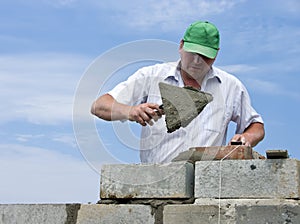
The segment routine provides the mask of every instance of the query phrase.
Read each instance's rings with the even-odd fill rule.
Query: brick
[[[164,198],[171,199],[178,198],[180,199],[193,197],[194,183],[194,168],[193,164],[184,162],[173,162],[175,163],[161,164],[121,164],[103,165],[101,172],[100,197],[102,199],[121,199],[144,198],[156,198],[160,199]]]
[[[294,159],[275,159],[273,160],[241,160],[207,161],[196,162],[195,169],[195,198],[219,198],[220,176],[221,173],[221,185],[220,198],[289,198],[298,199],[300,195],[299,190],[299,161]]]
[[[152,210],[151,211],[151,206],[145,205],[124,205],[126,204],[118,205],[102,205],[96,204],[98,205],[82,205],[80,210],[79,210],[76,224],[87,224],[85,223],[92,224],[112,224],[123,223],[138,224],[142,223],[145,224],[154,224],[155,222],[154,215],[151,214]]]
[[[207,161],[224,159],[226,160],[231,159],[229,160],[237,159],[239,160],[250,159],[254,158],[254,153],[256,157],[257,152],[256,152],[250,147],[241,145],[237,147],[236,145],[231,145],[227,146],[223,146],[201,147],[193,147],[188,150],[182,152],[176,157],[171,161],[189,161],[193,163],[197,161],[204,161],[209,160]]]

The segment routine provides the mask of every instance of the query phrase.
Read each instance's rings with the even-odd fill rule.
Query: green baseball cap
[[[198,53],[212,59],[215,58],[219,49],[219,32],[215,25],[209,22],[205,21],[197,21],[193,23],[187,28],[187,29],[184,35],[183,41],[184,41],[183,49],[188,52]]]

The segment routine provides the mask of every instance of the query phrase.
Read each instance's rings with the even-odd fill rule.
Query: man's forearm
[[[126,120],[128,119],[131,106],[126,105],[118,103],[111,95],[107,94],[105,94],[97,99],[92,105],[91,109],[91,113],[102,119],[110,121],[115,120]]]
[[[256,122],[256,123],[249,124],[251,125],[241,134],[236,134],[231,140],[229,144],[231,144],[231,142],[241,141],[243,145],[251,146],[253,147],[257,145],[264,137],[265,133],[264,129],[264,125],[261,123]]]
[[[135,106],[131,106],[123,104],[118,102],[109,94],[105,94],[97,99],[93,104],[91,109],[91,113],[102,119],[109,121],[116,120],[127,120],[134,121],[144,126],[148,124],[151,125],[153,124],[152,120],[156,121],[158,119],[162,116],[163,112],[159,107],[159,105],[155,103],[143,103]]]
[[[242,135],[243,135],[250,144],[253,147],[257,145],[264,137],[265,133],[264,129],[264,125],[261,123],[260,123],[256,122],[258,123],[253,123],[246,129]]]

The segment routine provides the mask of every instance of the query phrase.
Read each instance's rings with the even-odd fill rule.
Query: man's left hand
[[[249,141],[248,142],[246,134],[235,134],[237,135],[233,135],[235,136],[230,140],[229,145],[233,145],[232,141],[233,142],[241,142],[241,145],[243,145],[251,147],[251,145]]]

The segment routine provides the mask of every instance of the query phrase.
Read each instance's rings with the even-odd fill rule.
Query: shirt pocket
[[[230,120],[229,117],[229,111],[226,105],[225,104],[221,105],[213,104],[208,104],[206,108],[204,109],[203,114],[199,114],[202,116],[201,119],[204,131],[219,133],[225,133],[225,131]]]

